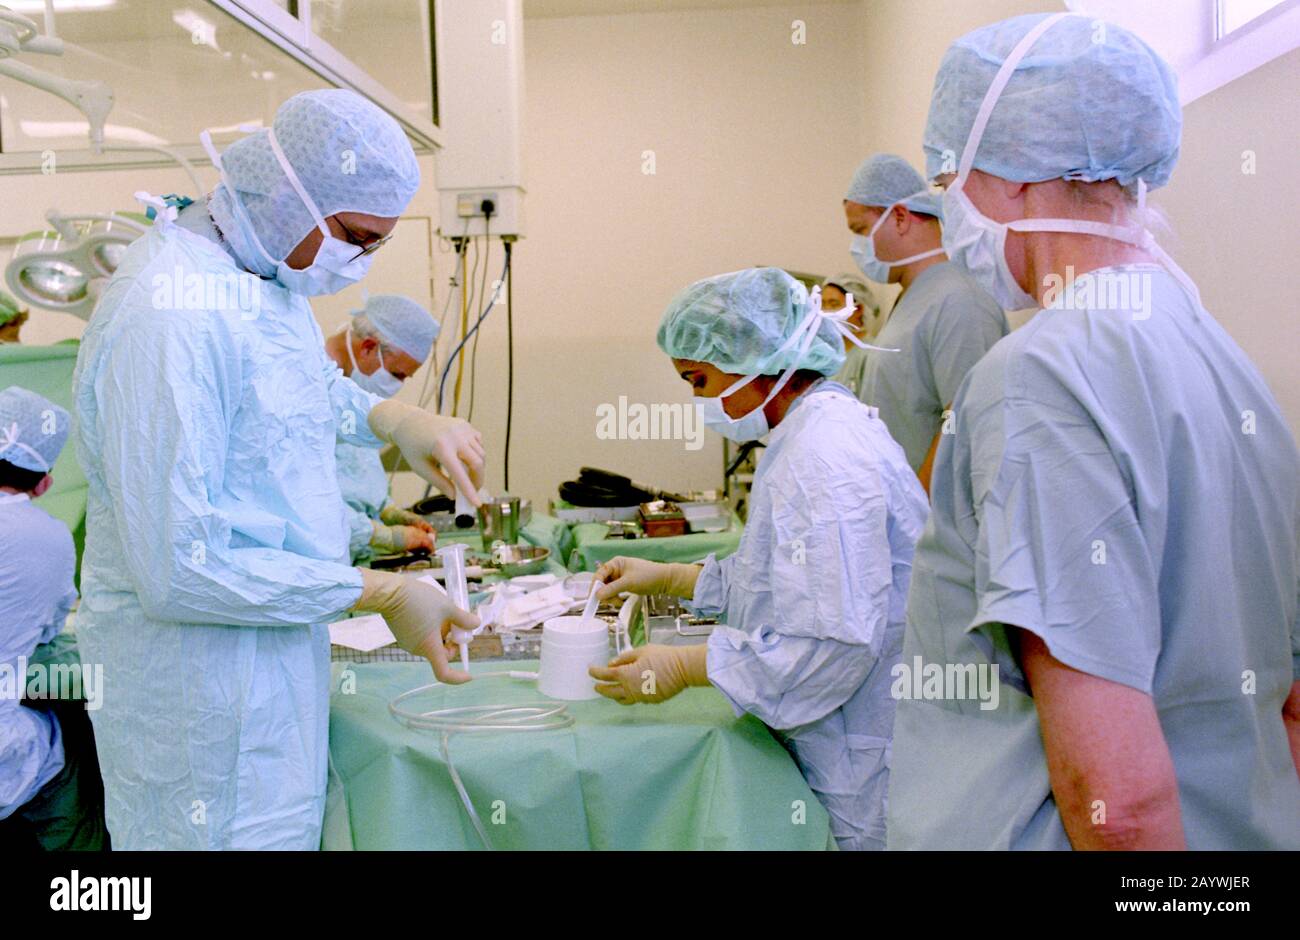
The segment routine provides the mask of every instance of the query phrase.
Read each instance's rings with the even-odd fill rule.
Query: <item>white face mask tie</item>
[[[314,259],[307,267],[300,269],[291,268],[285,259],[276,260],[266,249],[247,215],[237,191],[227,173],[207,131],[200,132],[200,140],[220,173],[222,181],[228,190],[233,207],[255,248],[276,270],[275,279],[288,290],[306,296],[317,296],[335,293],[361,280],[369,272],[372,256],[360,253],[361,247],[333,236],[317,205],[308,193],[284,153],[272,128],[266,128],[267,141],[286,178],[313,219],[323,238]]]
[[[862,273],[870,279],[879,283],[888,283],[892,269],[943,254],[943,246],[900,259],[880,259],[876,252],[874,239],[876,234],[890,216],[895,207],[916,196],[929,195],[929,190],[923,190],[883,208],[880,216],[866,235],[855,235],[851,243],[850,252]]]

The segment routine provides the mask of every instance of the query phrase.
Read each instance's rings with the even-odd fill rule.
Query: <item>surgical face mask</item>
[[[704,399],[700,404],[702,421],[705,425],[733,442],[742,443],[760,439],[771,430],[764,409],[786,385],[797,370],[797,365],[811,347],[823,321],[830,320],[842,337],[860,347],[885,352],[900,351],[871,345],[859,339],[847,321],[855,309],[855,301],[852,293],[847,293],[844,307],[834,311],[822,309],[820,287],[814,287],[809,297],[806,317],[784,343],[771,355],[770,360],[777,360],[786,352],[795,350],[791,366],[785,370],[761,404],[740,418],[733,418],[725,412],[723,401],[764,373],[756,372],[739,379],[716,397]]]
[[[851,243],[850,251],[859,268],[866,277],[878,283],[885,284],[889,283],[891,269],[945,253],[943,247],[934,249],[897,260],[879,259],[876,254],[874,238],[877,232],[891,215],[893,208],[905,200],[900,200],[883,209],[879,217],[867,235],[855,235]],[[912,195],[925,195],[928,191],[923,191]]]
[[[378,350],[380,365],[375,372],[368,374],[363,373],[358,366],[353,350],[353,332],[349,327],[345,339],[351,366],[350,379],[362,389],[385,398],[393,398],[402,387],[402,381],[391,374],[383,364],[382,343]]]
[[[1017,66],[1037,40],[1058,21],[1073,14],[1061,13],[1046,18],[1025,35],[1000,66],[981,104],[964,147],[956,178],[944,194],[944,247],[952,260],[968,270],[1005,310],[1012,310],[1038,306],[1038,301],[1021,287],[1010,270],[1005,251],[1008,232],[1057,232],[1093,235],[1133,245],[1154,256],[1180,283],[1197,306],[1201,305],[1198,290],[1190,279],[1141,224],[1126,226],[1075,219],[1022,219],[1004,223],[994,221],[983,214],[964,191],[983,134],[997,101]],[[1145,210],[1146,185],[1139,179],[1137,213],[1140,220]]]
[[[737,444],[761,439],[769,432],[770,428],[764,409],[773,396],[771,395],[760,405],[740,418],[733,418],[727,414],[723,406],[723,400],[751,382],[757,376],[748,376],[735,383],[717,397],[707,398],[701,402],[701,418],[705,426]]]
[[[1021,288],[1010,270],[1005,250],[1009,226],[997,223],[980,213],[962,187],[954,185],[945,192],[943,199],[944,222],[943,245],[950,260],[966,269],[1004,310],[1016,310],[1036,306],[1036,300]]]
[[[256,249],[276,269],[275,280],[292,292],[305,296],[318,296],[336,293],[360,281],[368,273],[373,256],[361,254],[358,246],[334,237],[314,201],[303,186],[280,146],[273,129],[267,128],[268,142],[286,177],[314,219],[323,238],[312,263],[302,270],[291,268],[285,260],[277,260],[267,252],[245,211],[237,191],[227,174],[207,131],[201,133],[200,138],[229,193],[234,211]]]

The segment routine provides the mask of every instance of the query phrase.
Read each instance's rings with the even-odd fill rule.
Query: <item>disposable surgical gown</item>
[[[903,661],[1000,667],[999,707],[983,710],[975,699],[905,698],[898,706],[889,810],[889,847],[937,849],[1070,848],[1050,787],[1036,710],[1009,646],[1005,623],[1033,632],[1065,665],[1151,695],[1173,760],[1187,844],[1192,849],[1300,849],[1300,788],[1280,710],[1300,666],[1297,621],[1297,449],[1287,425],[1259,372],[1213,318],[1195,305],[1163,268],[1137,266],[1083,275],[1069,294],[1002,341],[972,370],[956,401],[956,431],[939,446],[932,484],[933,512],[916,552]],[[1089,304],[1086,294],[1101,296],[1099,276],[1119,274],[1146,293],[1148,304]]]
[[[340,491],[345,502],[349,529],[349,550],[352,558],[357,561],[371,555],[369,544],[373,533],[372,521],[379,519],[380,512],[389,501],[388,475],[384,470],[377,450],[373,447],[361,446],[340,440],[336,448],[336,461]]]
[[[707,655],[708,677],[740,713],[749,712],[764,721],[788,747],[811,787],[830,814],[833,835],[843,849],[881,849],[885,840],[885,802],[895,704],[889,693],[891,668],[899,659],[913,549],[928,510],[923,490],[882,423],[842,386],[826,380],[799,397],[773,432],[757,469],[746,528],[736,552],[720,562],[710,556],[698,579],[692,603],[697,610],[719,613],[726,624],[711,634]]]
[[[75,378],[80,458],[90,486],[78,632],[84,661],[104,664],[104,706],[93,714],[106,792],[106,814],[115,849],[317,849],[326,785],[329,650],[326,624],[348,610],[361,596],[361,574],[348,565],[348,529],[335,470],[336,439],[378,447],[365,418],[378,399],[360,390],[325,356],[321,333],[306,301],[269,280],[256,283],[258,304],[205,304],[203,291],[240,275],[231,257],[211,239],[163,222],[131,246],[96,308],[83,340]]]
[[[856,391],[862,401],[879,409],[880,417],[905,452],[910,467],[919,470],[941,425],[943,411],[952,401],[968,370],[1009,330],[1005,314],[986,291],[958,266],[945,262],[927,267],[901,296],[872,344],[900,352],[866,350],[860,388]]]
[[[863,370],[867,351],[855,345],[850,345],[846,350],[844,366],[834,375],[833,380],[849,389],[854,395],[858,395],[861,387]]]
[[[35,796],[64,767],[64,750],[60,726],[52,714],[23,706],[19,700],[26,680],[23,658],[30,657],[38,645],[52,640],[62,629],[76,597],[73,581],[75,554],[72,538],[66,526],[33,504],[26,495],[0,494],[0,665],[5,671],[0,697],[0,820],[8,817]]]

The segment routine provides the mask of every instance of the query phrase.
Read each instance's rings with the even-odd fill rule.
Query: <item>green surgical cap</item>
[[[808,292],[801,283],[779,268],[767,267],[742,270],[699,280],[675,296],[663,315],[657,337],[658,345],[669,357],[709,363],[730,375],[779,374],[792,366],[831,376],[841,368],[845,357],[842,336],[830,320],[822,321],[809,349],[796,361],[798,347],[777,355],[780,348],[798,328],[809,311]]]

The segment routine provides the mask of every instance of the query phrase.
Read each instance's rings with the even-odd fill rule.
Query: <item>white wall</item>
[[[601,441],[595,435],[597,405],[625,395],[633,402],[686,402],[691,392],[654,343],[660,314],[676,292],[698,278],[761,263],[828,273],[851,266],[839,202],[861,148],[858,120],[865,97],[857,74],[862,52],[858,3],[797,4],[741,10],[711,10],[527,20],[525,41],[526,87],[527,238],[519,244],[516,290],[517,401],[511,488],[543,500],[584,464],[605,467],[669,488],[717,486],[721,481],[721,447],[716,435],[707,435],[702,451],[688,452],[681,442]],[[498,364],[503,322],[494,323],[479,360]],[[791,44],[794,20],[806,23],[807,45]],[[483,422],[496,455],[500,420]],[[643,173],[644,151],[653,151],[655,173]],[[502,413],[494,404],[483,415]]]
[[[1294,155],[1300,136],[1300,110],[1295,106],[1300,88],[1300,53],[1297,49],[1191,103],[1184,110],[1183,142],[1179,161],[1168,187],[1155,193],[1152,200],[1167,212],[1175,235],[1166,247],[1197,283],[1205,305],[1262,371],[1296,436],[1300,437],[1300,372],[1297,368],[1297,248],[1300,244],[1300,180],[1295,173]],[[1247,152],[1254,155],[1255,173],[1247,172]]]
[[[894,153],[907,159],[924,175],[925,171],[922,139],[933,82],[944,53],[954,40],[979,26],[1017,15],[1061,9],[1061,4],[1055,0],[981,0],[977,3],[948,0],[864,0],[860,5],[860,34],[863,38],[861,57],[866,93],[860,124],[863,156],[878,152]],[[1025,323],[1032,311],[1018,311],[1007,316],[1013,328]],[[846,180],[856,167],[856,163],[840,171]],[[898,292],[890,288],[889,303]]]

